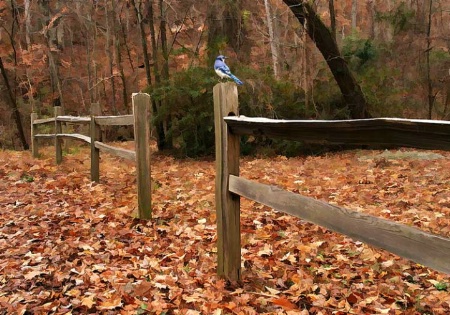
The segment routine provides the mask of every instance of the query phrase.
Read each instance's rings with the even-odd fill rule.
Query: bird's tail
[[[232,74],[230,74],[230,78],[233,79],[234,82],[238,85],[243,85],[243,82],[234,75]]]

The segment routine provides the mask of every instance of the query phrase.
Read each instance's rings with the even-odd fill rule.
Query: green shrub
[[[343,42],[342,53],[344,57],[349,63],[352,68],[357,71],[367,63],[373,60],[377,57],[377,50],[370,39],[360,38],[356,32],[351,35],[346,37]]]
[[[209,67],[192,67],[183,71],[175,73],[167,83],[156,89],[149,91],[155,101],[161,101],[162,106],[158,109],[158,115],[153,119],[164,121],[170,119],[171,123],[166,135],[174,140],[175,155],[183,157],[195,157],[214,154],[214,121],[213,86],[218,83],[218,79]],[[238,69],[235,74],[244,80],[245,84],[238,87],[239,97],[240,114],[248,116],[287,119],[302,119],[309,118],[304,106],[304,93],[288,80],[275,80],[269,72],[265,74],[247,67],[238,67],[234,65]],[[243,136],[243,153],[255,153],[260,146],[272,145],[277,142],[262,140],[247,142]]]
[[[152,99],[163,102],[154,120],[159,120],[165,121],[170,120],[171,124],[167,131],[167,137],[173,139],[176,155],[183,156],[192,157],[212,154],[214,149],[214,114],[212,89],[217,80],[212,77],[210,69],[199,67],[192,67],[182,71],[173,74],[171,80],[158,89],[151,91]]]

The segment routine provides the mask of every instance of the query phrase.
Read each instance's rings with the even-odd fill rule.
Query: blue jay
[[[219,55],[216,59],[214,65],[214,69],[217,74],[221,79],[226,78],[232,79],[237,85],[242,85],[243,83],[242,81],[238,79],[235,75],[232,74],[229,68],[225,63],[225,59],[226,57],[222,55]]]

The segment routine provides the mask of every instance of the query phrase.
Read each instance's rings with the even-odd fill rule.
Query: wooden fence
[[[146,219],[151,219],[150,158],[150,151],[149,147],[150,139],[150,95],[143,93],[136,93],[132,95],[133,115],[109,116],[101,116],[101,112],[99,104],[95,103],[91,105],[91,115],[84,117],[64,116],[60,107],[55,107],[53,118],[37,119],[37,113],[31,113],[31,148],[33,157],[39,157],[39,152],[38,139],[49,138],[53,138],[55,143],[56,164],[62,163],[62,139],[65,138],[79,140],[90,144],[91,148],[91,177],[92,181],[99,182],[100,172],[100,151],[106,152],[113,155],[136,162],[138,205],[138,212],[139,218]],[[128,150],[108,145],[101,141],[101,126],[119,126],[121,125],[134,125],[135,145],[135,151]],[[62,123],[77,124],[89,124],[89,136],[75,133],[62,133]],[[54,133],[48,134],[44,134],[38,133],[38,125],[54,124]]]
[[[240,209],[240,195],[283,212],[343,234],[445,273],[450,273],[450,239],[435,235],[410,226],[332,205],[318,200],[283,190],[279,188],[255,182],[239,177],[240,135],[263,135],[293,140],[332,144],[392,145],[428,149],[441,149],[450,150],[450,122],[383,118],[379,119],[332,121],[302,120],[287,121],[239,116],[237,86],[232,83],[219,83],[213,88],[214,100],[216,148],[216,203],[218,238],[218,274],[232,280],[239,280],[241,276]]]

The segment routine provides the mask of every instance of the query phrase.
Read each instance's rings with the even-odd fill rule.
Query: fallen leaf
[[[272,303],[279,306],[283,307],[284,310],[288,311],[292,310],[297,309],[297,306],[293,303],[288,300],[288,299],[281,297],[283,298],[272,299]]]
[[[134,293],[138,296],[146,296],[146,295],[152,288],[153,287],[151,283],[147,281],[143,281],[137,285],[134,290]]]
[[[111,298],[110,299],[101,301],[97,306],[97,309],[102,310],[113,310],[118,307],[120,307],[122,306],[122,302],[120,297],[119,296],[115,296]]]
[[[81,301],[81,303],[82,305],[88,307],[86,308],[91,308],[96,304],[95,300],[95,296],[93,295],[88,295],[90,296],[85,296]]]
[[[281,291],[274,289],[271,288],[267,286],[265,286],[266,290],[270,292],[271,294],[276,295],[280,294],[281,292]]]

